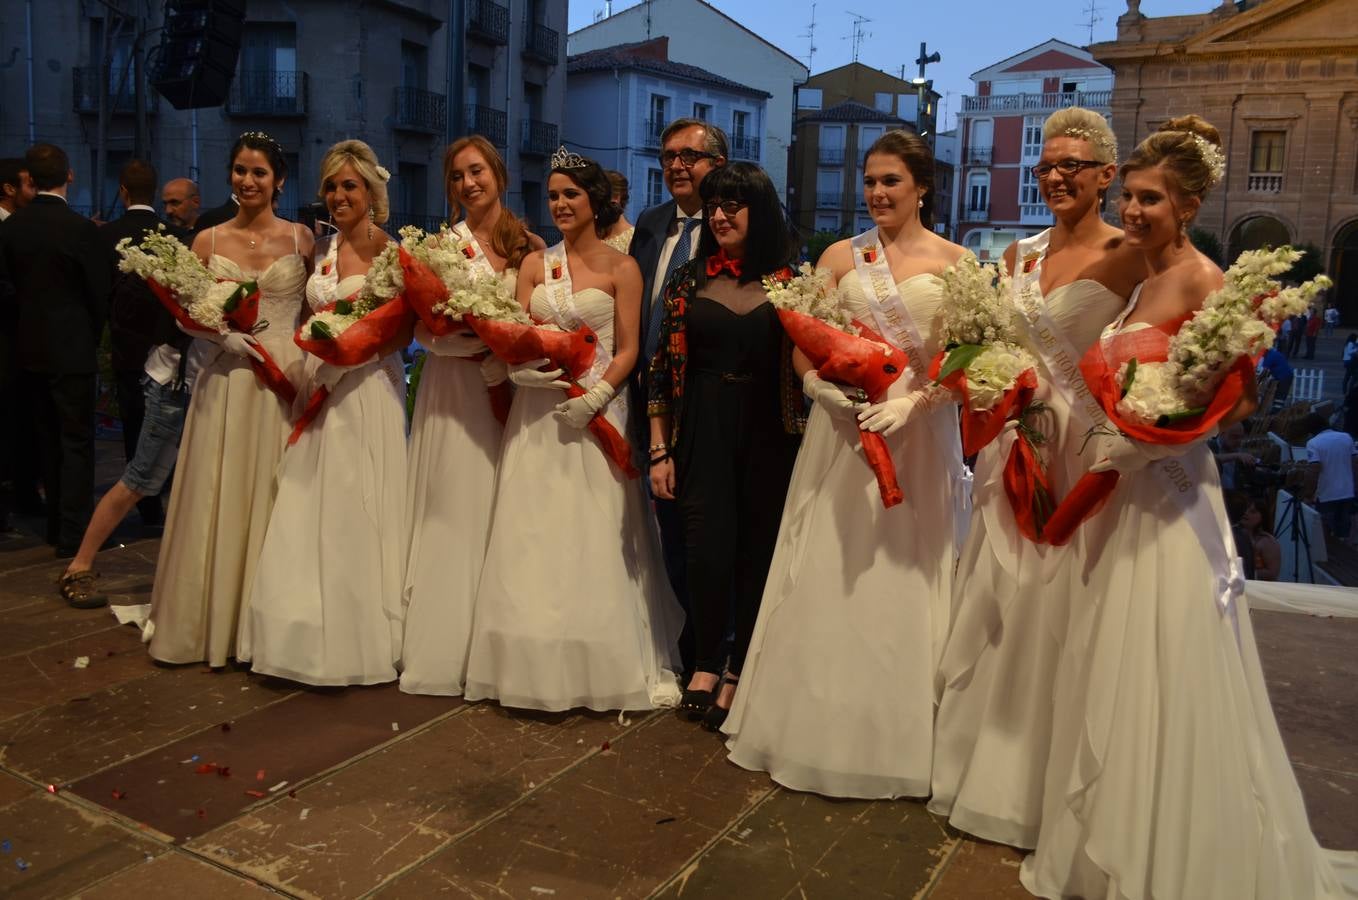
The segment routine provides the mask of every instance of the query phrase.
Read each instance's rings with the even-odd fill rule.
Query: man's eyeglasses
[[[734,200],[726,200],[722,201],[709,201],[703,207],[708,218],[711,218],[717,210],[720,210],[727,219],[731,218],[749,205],[745,202]]]
[[[714,154],[689,148],[685,148],[679,151],[667,150],[661,153],[660,160],[663,166],[668,167],[672,165],[677,158],[684,167],[688,168],[693,166],[703,159],[711,159],[716,158]]]
[[[1039,180],[1045,179],[1054,170],[1065,176],[1073,176],[1087,168],[1099,167],[1106,164],[1097,161],[1068,158],[1053,164],[1042,163],[1031,167],[1030,171],[1035,178]]]

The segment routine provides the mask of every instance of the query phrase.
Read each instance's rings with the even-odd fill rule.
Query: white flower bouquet
[[[155,231],[147,233],[138,244],[124,237],[115,247],[120,257],[118,268],[123,272],[137,275],[145,281],[162,304],[186,330],[223,334],[233,329],[248,332],[256,328],[258,312],[258,292],[254,282],[239,282],[217,279],[193,252],[161,225]]]

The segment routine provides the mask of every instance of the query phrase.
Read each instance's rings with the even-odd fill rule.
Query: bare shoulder
[[[520,278],[526,278],[535,284],[543,281],[544,267],[544,251],[540,249],[532,252],[525,256],[519,266]]]
[[[852,246],[850,239],[843,239],[829,246],[815,262],[815,268],[827,268],[831,270],[836,281],[843,277],[853,266]]]
[[[1204,295],[1220,288],[1224,285],[1224,275],[1220,267],[1204,255],[1200,253],[1195,253],[1191,263],[1185,267],[1185,277],[1187,285],[1195,290],[1200,290]]]
[[[1006,270],[1012,273],[1014,271],[1017,259],[1017,242],[1015,241],[1006,248],[1003,254],[1003,260],[1006,266]]]
[[[527,230],[525,225],[525,231],[530,247],[533,251],[541,251],[546,249],[547,245],[544,239],[532,231]]]
[[[208,259],[213,244],[211,232],[212,228],[208,228],[201,231],[194,237],[190,248],[194,254],[203,259]]]
[[[935,233],[931,233],[930,249],[932,254],[941,264],[940,268],[945,268],[955,264],[970,252],[965,248]]]

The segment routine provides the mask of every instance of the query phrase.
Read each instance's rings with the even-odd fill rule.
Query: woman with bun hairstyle
[[[408,332],[357,366],[337,366],[308,355],[301,399],[325,387],[330,392],[319,414],[287,451],[277,473],[278,493],[252,588],[253,671],[321,687],[395,681],[402,626],[400,595],[405,563],[404,542],[406,467],[403,368],[398,350],[410,340]],[[316,244],[314,272],[306,284],[306,300],[314,313],[361,290],[366,273],[390,240],[381,227],[388,217],[387,172],[369,145],[359,140],[344,140],[330,147],[321,161],[318,191],[337,230]]]
[[[1064,547],[1030,541],[1020,533],[1004,482],[1004,469],[1017,433],[1010,431],[983,449],[976,461],[971,526],[961,556],[952,605],[954,617],[937,674],[942,692],[938,711],[930,809],[960,829],[991,841],[1031,849],[1037,837],[1052,718],[1052,694],[1069,605],[1084,598],[1052,589],[1083,559],[1083,529]],[[1027,422],[1046,437],[1040,448],[1056,499],[1065,496],[1090,466],[1085,434],[1094,423],[1074,390],[1080,376],[1060,360],[1076,363],[1118,313],[1146,270],[1140,251],[1129,246],[1121,230],[1101,219],[1101,207],[1116,171],[1116,139],[1103,114],[1073,106],[1053,113],[1043,124],[1042,154],[1030,171],[1056,223],[1051,228],[1008,246],[1003,259],[1013,278],[1015,297],[1042,312],[1030,334],[1041,365],[1037,395],[1045,410]]]
[[[410,693],[460,696],[463,688],[473,608],[488,537],[503,430],[488,401],[487,387],[505,381],[505,368],[470,331],[433,336],[422,323],[416,325],[415,337],[426,350],[410,428],[406,537],[408,553],[403,599],[407,607],[400,688]],[[509,178],[504,162],[490,140],[473,134],[449,144],[444,156],[445,185],[455,231],[472,253],[471,262],[486,274],[502,279],[512,294],[523,257],[546,246],[502,201]]]
[[[1175,898],[1198,900],[1301,900],[1358,896],[1358,855],[1322,850],[1310,830],[1303,800],[1269,702],[1247,608],[1242,599],[1222,611],[1220,583],[1193,523],[1206,520],[1229,540],[1230,528],[1216,470],[1204,439],[1177,448],[1176,469],[1197,479],[1190,506],[1181,505],[1157,465],[1169,448],[1138,443],[1120,434],[1093,438],[1094,457],[1122,474],[1106,506],[1088,523],[1087,558],[1070,586],[1076,597],[1057,674],[1051,747],[1044,793],[1043,816],[1035,851],[1022,863],[1021,881],[1040,897]],[[1223,285],[1222,271],[1187,240],[1186,231],[1225,169],[1218,131],[1196,115],[1171,120],[1139,145],[1122,168],[1121,214],[1128,242],[1143,254],[1149,273],[1100,340],[1174,321],[1200,308],[1207,294]],[[1253,408],[1252,384],[1222,424],[1241,418]]]
[[[678,701],[674,671],[682,614],[665,577],[641,482],[618,471],[587,426],[596,413],[626,434],[626,381],[637,360],[642,282],[637,262],[601,240],[619,213],[603,168],[561,147],[553,157],[547,188],[548,207],[564,241],[549,249],[528,254],[519,270],[518,299],[537,322],[572,332],[587,325],[597,337],[593,368],[579,379],[584,395],[567,399],[562,369],[541,370],[546,359],[510,368],[509,377],[518,385],[505,430],[489,543],[477,593],[465,687],[467,700],[494,699],[506,706],[552,711],[582,707],[595,710],[646,709]]]

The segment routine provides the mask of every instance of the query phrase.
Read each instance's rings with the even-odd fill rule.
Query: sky
[[[902,65],[906,65],[905,78],[916,77],[920,41],[927,41],[929,52],[939,51],[943,60],[928,67],[927,74],[944,98],[940,103],[946,127],[951,127],[962,96],[974,92],[970,74],[1054,37],[1080,47],[1089,44],[1090,3],[1095,6],[1094,42],[1115,39],[1117,18],[1127,10],[1125,0],[1042,0],[1026,3],[1009,0],[963,0],[953,3],[924,0],[820,0],[814,4],[814,54],[810,68],[813,75],[853,61],[854,15],[864,16],[858,61],[900,76]],[[810,0],[707,0],[724,13],[806,64],[813,4]],[[1149,17],[1203,13],[1220,5],[1220,0],[1142,0],[1140,12]],[[586,26],[604,9],[604,0],[570,0],[570,31]],[[643,0],[613,0],[614,14]]]

